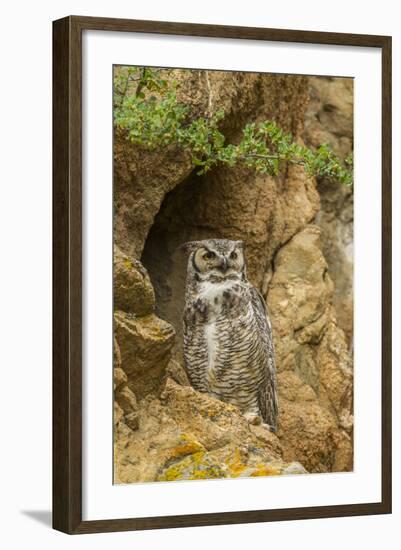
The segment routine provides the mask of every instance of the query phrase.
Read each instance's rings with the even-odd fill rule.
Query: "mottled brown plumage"
[[[252,423],[263,422],[276,430],[278,413],[274,351],[271,325],[263,296],[247,281],[243,242],[217,239],[187,243],[183,247],[190,253],[188,261],[186,297],[183,319],[184,349],[185,366],[191,383],[195,389],[237,406]]]

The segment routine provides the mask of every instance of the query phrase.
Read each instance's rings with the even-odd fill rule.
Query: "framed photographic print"
[[[391,37],[96,18],[72,16],[53,22],[54,329],[53,396],[53,527],[68,534],[391,513]]]

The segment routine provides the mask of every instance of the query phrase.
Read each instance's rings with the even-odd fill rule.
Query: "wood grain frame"
[[[53,22],[53,528],[71,534],[260,522],[391,513],[391,37],[385,36],[333,33],[292,30],[240,27],[71,16]],[[81,41],[82,31],[87,29],[96,30],[276,41],[380,48],[382,53],[382,366],[382,494],[380,502],[285,509],[245,511],[188,515],[88,521],[82,520],[82,314],[82,253],[81,242],[82,226],[81,203]]]

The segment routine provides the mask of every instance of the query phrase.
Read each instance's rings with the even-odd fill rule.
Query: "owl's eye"
[[[216,254],[212,251],[208,251],[203,255],[204,259],[206,259],[211,260],[211,259],[215,258]]]
[[[231,251],[230,258],[234,260],[237,259],[238,256],[236,252],[234,250],[232,253]]]

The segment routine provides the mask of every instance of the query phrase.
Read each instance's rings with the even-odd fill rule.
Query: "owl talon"
[[[262,422],[261,427],[262,427],[273,433],[276,433],[276,428],[275,428],[272,426],[266,423]]]
[[[244,415],[249,424],[254,425],[260,425],[262,424],[262,420],[260,416],[258,414],[252,413],[245,413]]]

